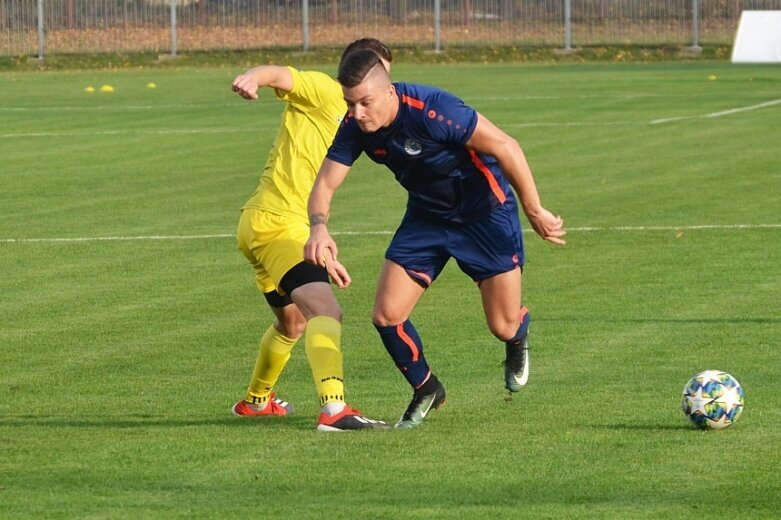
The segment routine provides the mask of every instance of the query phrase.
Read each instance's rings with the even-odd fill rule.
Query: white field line
[[[776,224],[716,224],[694,225],[668,226],[625,226],[603,227],[594,227],[586,226],[584,227],[564,228],[568,231],[583,232],[611,232],[616,231],[620,232],[627,231],[641,232],[650,231],[675,231],[698,230],[735,230],[776,229],[781,229],[781,223]]]
[[[715,118],[742,112],[755,110],[781,104],[781,98],[745,107],[740,107],[706,114],[690,116],[683,116],[657,119],[649,122],[653,125],[684,120],[694,119]]]
[[[169,109],[175,110],[205,108],[234,108],[245,109],[258,105],[237,100],[236,102],[216,103],[149,104],[131,104],[71,105],[35,106],[0,106],[0,112],[27,112],[86,111],[145,111]],[[599,99],[603,100],[614,99],[623,99],[630,100],[642,98],[658,98],[663,97],[688,98],[695,97],[699,98],[699,94],[692,95],[673,93],[639,93],[635,94],[621,94],[607,95],[601,94],[560,96],[562,95],[526,95],[504,96],[483,96],[469,97],[467,102],[500,101],[547,100],[586,99]],[[762,92],[754,92],[756,96]],[[769,91],[764,93],[772,95]]]
[[[237,102],[225,103],[193,103],[171,104],[131,104],[127,105],[117,104],[110,104],[75,106],[71,105],[47,106],[0,106],[0,112],[57,111],[100,111],[104,110],[131,111],[145,111],[163,109],[175,109],[230,107],[244,108],[246,104],[237,99]],[[621,94],[605,96],[600,94],[588,95],[556,96],[533,95],[507,96],[470,97],[468,101],[506,101],[539,100],[586,99],[632,99],[648,97],[659,97],[663,94],[646,93],[642,94],[623,95]]]
[[[33,138],[60,137],[114,136],[119,135],[184,135],[240,133],[251,134],[277,132],[277,127],[262,127],[251,129],[233,128],[191,128],[148,130],[140,129],[116,130],[74,131],[61,131],[25,132],[0,134],[0,139]],[[599,126],[647,124],[641,121],[635,122],[626,121],[622,122],[573,122],[504,124],[505,127],[556,127],[579,126]]]
[[[507,96],[485,96],[469,97],[467,101],[505,101],[528,100],[553,100],[576,99],[629,99],[627,100],[649,97],[660,97],[664,96],[663,94],[649,93],[640,93],[636,94],[626,94],[604,95],[599,94],[585,95],[572,95],[568,96],[550,95],[529,95]]]
[[[85,242],[118,241],[162,241],[218,239],[235,238],[235,233],[220,233],[216,234],[188,235],[158,235],[77,237],[6,238],[0,238],[0,243],[62,243]],[[718,224],[667,226],[606,226],[602,227],[589,226],[566,228],[567,232],[644,232],[667,231],[708,230],[747,230],[770,229],[781,229],[781,223],[775,224]],[[395,231],[381,230],[379,231],[343,231],[332,232],[333,236],[363,236],[392,235]],[[533,233],[533,230],[524,230],[523,233]]]
[[[4,106],[0,107],[0,112],[57,111],[89,111],[114,110],[143,111],[163,109],[176,109],[203,108],[230,107],[242,107],[241,102],[235,103],[227,103],[211,104],[207,103],[197,104],[171,104],[149,105],[123,105],[119,104],[103,105],[95,105],[73,106],[62,105],[58,106]]]
[[[118,235],[114,236],[80,237],[52,237],[30,238],[4,238],[0,239],[0,243],[35,243],[42,242],[46,243],[69,242],[89,242],[112,241],[163,241],[186,240],[194,240],[235,238],[235,233],[220,233],[218,234],[188,235],[152,235],[124,236]],[[345,232],[334,232],[330,234],[337,236],[356,235],[392,235],[393,231],[376,231],[354,232],[347,231]]]
[[[643,121],[572,121],[570,122],[540,122],[518,123],[504,123],[499,126],[504,127],[525,128],[532,127],[576,127],[587,126],[591,127],[595,126],[646,125],[647,123]]]
[[[146,130],[142,129],[124,130],[72,131],[56,132],[27,132],[0,134],[0,138],[8,139],[19,138],[54,137],[106,136],[121,135],[187,135],[266,132],[276,131],[276,128],[265,128],[249,130],[232,127],[226,128],[191,128]],[[630,125],[655,125],[678,121],[694,119],[715,118],[747,111],[756,110],[781,104],[781,98],[745,107],[739,107],[700,115],[671,117],[652,120],[648,122],[640,121],[585,121],[551,122],[506,123],[501,126],[518,128],[543,127],[613,126]]]
[[[193,128],[146,130],[141,129],[133,130],[116,130],[82,131],[44,132],[28,132],[9,134],[0,134],[0,138],[5,138],[9,139],[18,138],[45,137],[73,137],[96,136],[131,135],[169,135],[214,134],[241,133],[252,134],[266,132],[276,132],[278,128],[264,128],[246,129],[233,127],[231,128]]]
[[[0,239],[0,243],[37,243],[42,242],[46,243],[69,242],[88,242],[111,241],[152,241],[159,240],[163,241],[170,240],[192,240],[213,239],[235,237],[235,234],[206,234],[202,235],[159,235],[125,236],[108,236],[86,237],[63,237],[59,238],[55,237],[41,238],[10,238]]]
[[[221,107],[245,109],[253,104],[238,99],[234,102],[217,103],[145,104],[108,104],[75,106],[74,105],[34,106],[0,106],[0,112],[95,111],[144,111],[168,109],[176,110],[196,108],[214,108]],[[618,94],[609,95],[599,94],[569,95],[525,95],[503,96],[477,96],[468,98],[467,102],[504,101],[543,100],[590,99],[622,99],[631,100],[641,98],[658,98],[662,97],[689,98],[695,97],[699,98],[700,94],[683,94],[673,92],[669,93],[652,93]]]

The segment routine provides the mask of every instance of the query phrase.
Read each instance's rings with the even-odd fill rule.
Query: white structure
[[[732,53],[732,63],[781,63],[781,11],[743,11],[739,22]]]

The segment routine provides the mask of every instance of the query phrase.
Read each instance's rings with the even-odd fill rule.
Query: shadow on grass
[[[316,424],[316,417],[266,417],[258,418],[224,417],[183,418],[141,415],[134,415],[119,417],[83,418],[68,416],[44,416],[18,415],[20,416],[0,417],[0,427],[21,427],[26,428],[35,427],[68,428],[106,428],[129,429],[198,427],[213,426],[236,428],[271,427],[277,428],[282,427],[293,430],[315,430]]]
[[[691,425],[684,422],[680,424],[652,424],[630,423],[621,423],[594,425],[584,425],[585,428],[597,430],[626,431],[626,430],[649,431],[689,431],[698,432],[702,431]]]
[[[306,430],[315,431],[317,418],[305,416],[249,418],[233,417],[180,418],[143,415],[116,417],[90,418],[80,418],[68,416],[45,416],[20,415],[16,416],[0,417],[0,427],[86,428],[108,428],[127,429],[195,427],[214,426],[234,428],[272,427],[293,430]],[[611,431],[702,431],[691,425],[684,422],[680,424],[647,424],[627,422],[625,423],[597,424],[583,424],[578,426],[587,429]]]
[[[645,324],[649,323],[694,324],[725,324],[729,323],[736,324],[777,324],[781,323],[781,318],[738,318],[734,317],[714,318],[617,318],[606,319],[602,318],[576,317],[566,317],[556,318],[551,316],[542,318],[533,318],[538,322],[577,322],[592,323],[596,322],[605,323],[624,323]]]

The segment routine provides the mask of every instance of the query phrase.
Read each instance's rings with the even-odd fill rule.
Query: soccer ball
[[[697,374],[689,380],[683,390],[682,401],[682,408],[685,415],[698,427],[702,429],[722,429],[728,427],[738,419],[744,408],[744,392],[738,381],[728,373],[716,370],[708,370]]]

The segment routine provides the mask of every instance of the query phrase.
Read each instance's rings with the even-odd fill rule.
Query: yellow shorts
[[[309,237],[310,229],[307,222],[286,217],[254,208],[247,208],[242,211],[238,226],[237,234],[238,246],[255,269],[257,288],[265,293],[275,291],[284,294],[279,284],[284,275],[295,266],[304,261],[303,248]]]

